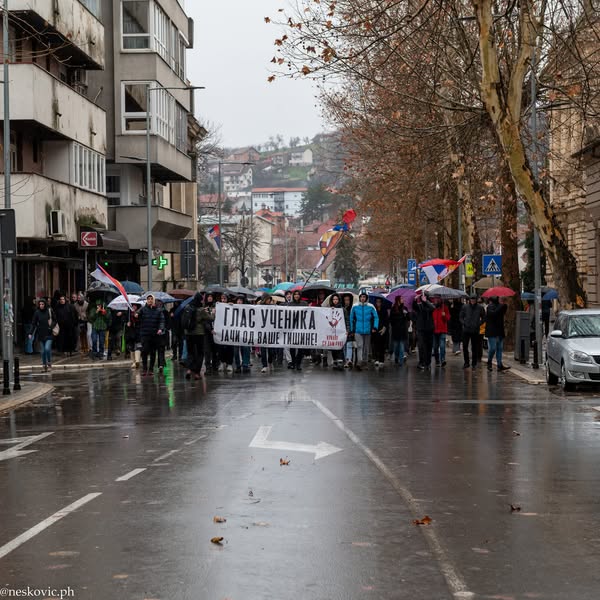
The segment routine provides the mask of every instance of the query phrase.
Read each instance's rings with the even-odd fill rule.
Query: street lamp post
[[[153,196],[151,184],[151,142],[150,144],[151,126],[150,93],[159,90],[174,90],[191,91],[205,88],[201,86],[161,87],[163,86],[152,87],[149,83],[146,87],[146,192],[147,214],[147,257],[148,261],[147,268],[148,292],[152,289],[153,270],[152,257],[153,253],[152,242],[152,204]]]

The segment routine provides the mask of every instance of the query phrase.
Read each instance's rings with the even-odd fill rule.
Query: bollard
[[[539,365],[538,346],[537,342],[535,342],[533,352],[533,357],[532,368],[535,369],[539,369]]]
[[[8,360],[3,360],[3,395],[10,395],[9,370],[10,368]]]
[[[18,357],[15,357],[14,360],[14,376],[13,374],[14,380],[13,391],[19,391],[22,389],[20,383],[20,374],[19,370],[20,366]]]
[[[525,364],[526,362],[525,358],[526,342],[524,338],[521,338],[520,343],[520,364]]]

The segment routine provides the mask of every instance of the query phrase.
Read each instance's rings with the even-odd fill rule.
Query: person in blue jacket
[[[374,306],[368,303],[368,297],[366,293],[359,294],[359,304],[353,306],[350,315],[350,332],[354,334],[357,347],[357,362],[356,369],[359,370],[367,364],[369,352],[371,334],[378,330],[379,322],[378,316]]]

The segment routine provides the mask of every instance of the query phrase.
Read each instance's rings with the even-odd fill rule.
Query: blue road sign
[[[407,259],[407,283],[414,285],[416,284],[416,271],[417,263],[416,259]]]
[[[420,273],[420,285],[425,285],[430,283],[428,278],[425,272],[421,270],[419,273]]]
[[[482,273],[487,276],[500,276],[502,272],[502,255],[498,254],[496,255],[483,255]]]

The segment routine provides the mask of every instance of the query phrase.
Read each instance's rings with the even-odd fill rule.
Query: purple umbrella
[[[410,311],[412,309],[412,305],[417,292],[413,289],[405,288],[399,288],[387,294],[387,299],[394,303],[396,297],[401,297],[404,299],[404,303]]]

